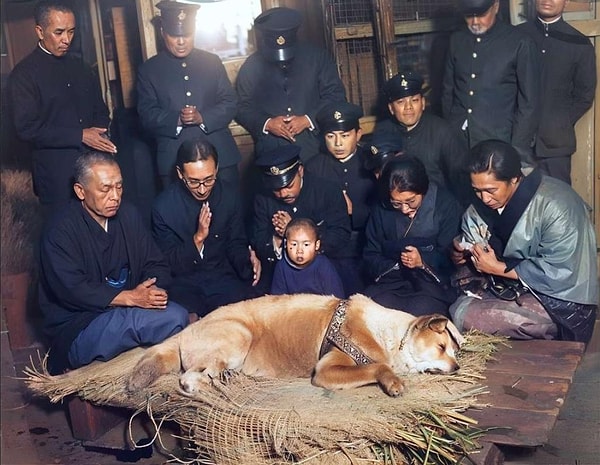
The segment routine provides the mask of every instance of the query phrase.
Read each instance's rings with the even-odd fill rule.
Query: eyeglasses
[[[182,174],[182,178],[187,187],[191,189],[196,189],[200,187],[200,186],[204,186],[206,188],[211,188],[216,182],[216,176],[210,177],[202,181],[195,179],[188,179],[184,176]]]
[[[410,200],[405,202],[396,201],[394,200],[390,200],[390,202],[391,206],[395,209],[400,209],[404,206],[413,209],[418,207],[420,200],[418,196]]]

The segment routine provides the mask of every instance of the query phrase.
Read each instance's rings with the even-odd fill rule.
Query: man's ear
[[[316,251],[319,251],[320,250],[321,242],[318,238],[315,243],[315,247]]]
[[[394,114],[393,107],[392,103],[388,103],[388,109],[391,115],[393,116]]]
[[[40,25],[36,25],[35,27],[35,31],[37,35],[39,40],[43,40],[44,36],[43,34],[43,30],[41,26]]]
[[[357,142],[359,142],[363,134],[362,128],[358,128],[356,131],[357,138]]]
[[[74,187],[74,191],[78,199],[83,201],[85,198],[85,191],[83,185],[82,185],[79,183],[75,183],[73,189]]]

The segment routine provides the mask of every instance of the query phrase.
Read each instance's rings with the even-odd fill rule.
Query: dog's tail
[[[139,361],[134,368],[127,384],[127,391],[134,392],[147,387],[160,376],[168,373],[179,372],[181,369],[181,360],[179,348],[179,338],[177,334],[162,343],[148,349]]]

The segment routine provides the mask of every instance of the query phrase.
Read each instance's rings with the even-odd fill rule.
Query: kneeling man
[[[120,168],[112,155],[101,152],[89,152],[80,156],[76,162],[74,190],[77,197],[50,220],[41,238],[40,305],[44,318],[44,329],[50,340],[49,369],[53,375],[68,369],[74,369],[96,360],[108,360],[135,346],[155,344],[182,330],[188,324],[188,313],[182,306],[170,301],[165,289],[171,282],[170,269],[134,207],[121,203],[123,186]]]

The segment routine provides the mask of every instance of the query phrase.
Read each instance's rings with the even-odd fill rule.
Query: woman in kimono
[[[526,175],[522,172],[518,153],[510,144],[495,140],[478,143],[471,151],[470,174],[472,187],[481,202],[471,204],[462,218],[462,236],[454,240],[453,262],[460,267],[458,280],[465,291],[449,309],[456,326],[463,329],[475,328],[483,331],[521,339],[535,338],[568,340],[588,342],[592,334],[598,304],[598,278],[596,260],[596,239],[589,215],[590,209],[571,187],[561,181],[543,175],[536,169]],[[471,268],[482,284],[478,293],[473,285],[473,276],[466,268]]]
[[[456,298],[455,291],[448,285],[453,266],[450,256],[453,238],[458,234],[462,208],[449,192],[430,182],[423,164],[419,159],[411,156],[401,156],[386,163],[378,183],[381,201],[372,211],[366,227],[367,243],[363,252],[366,268],[372,282],[365,291],[366,295],[385,307],[399,309],[418,316],[433,313],[448,314],[448,307]]]

